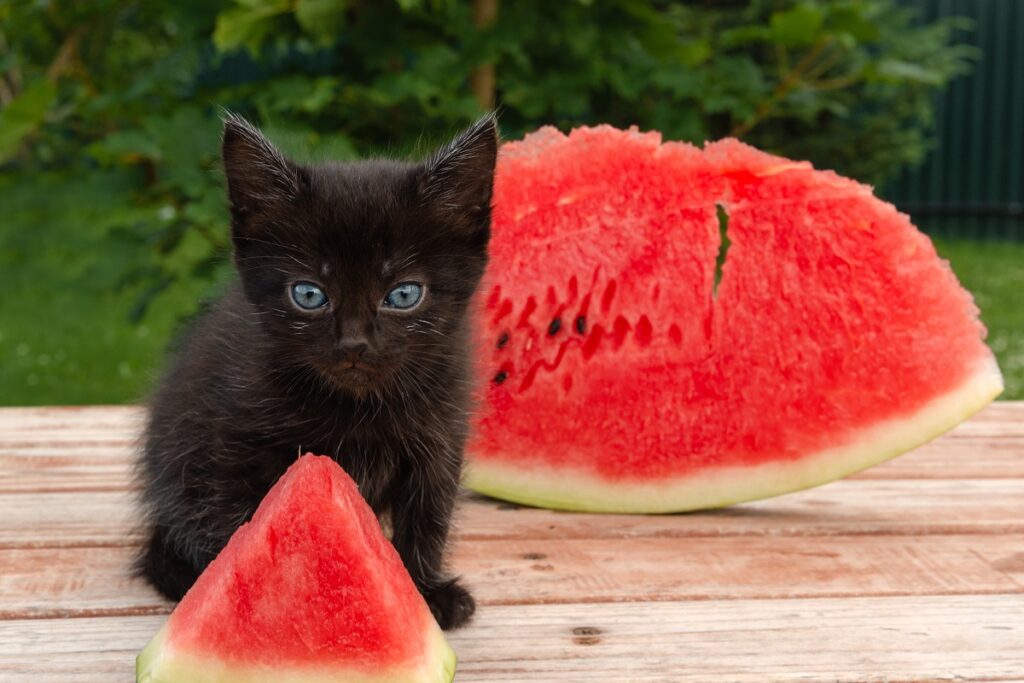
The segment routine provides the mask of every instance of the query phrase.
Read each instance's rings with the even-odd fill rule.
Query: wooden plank
[[[483,604],[526,604],[598,601],[642,601],[950,594],[974,594],[1024,592],[1024,576],[998,568],[1020,556],[1021,539],[1001,536],[940,536],[926,537],[702,538],[698,539],[534,540],[462,543],[456,546],[452,564],[474,589]]]
[[[121,457],[116,460],[111,457],[97,457],[89,461],[72,453],[63,456],[41,459],[31,460],[32,466],[25,467],[26,458],[11,459],[0,455],[0,494],[13,493],[27,494],[61,492],[80,494],[95,492],[127,492],[135,489],[127,457]],[[115,448],[110,448],[107,452],[111,455],[115,455]]]
[[[634,605],[571,605],[552,610],[539,606],[520,608],[504,617],[486,609],[472,631],[453,636],[453,645],[463,658],[460,681],[660,681],[915,680],[960,677],[971,680],[1013,678],[1022,674],[1024,635],[1019,617],[1024,606],[1019,596],[984,599],[875,599],[743,602],[663,603],[636,609]],[[886,615],[883,629],[878,615]],[[982,611],[988,605],[996,612]]]
[[[11,443],[5,440],[7,436],[0,431],[0,492],[111,491],[132,489],[131,466],[135,459],[137,444],[129,439],[116,439],[70,442],[64,445],[40,442]],[[914,451],[853,476],[850,480],[898,480],[902,479],[937,480],[1024,478],[1024,436],[995,441],[987,440],[955,440],[950,437],[943,437]]]
[[[734,536],[922,535],[990,533],[995,534],[1024,534],[1024,479],[966,480],[848,480],[767,500],[741,504],[729,508],[678,515],[643,516],[633,515],[594,515],[527,508],[473,496],[462,505],[456,518],[456,532],[461,539],[596,538],[674,537],[679,538]]]
[[[83,406],[0,407],[0,432],[14,431],[51,430],[55,427],[110,431],[112,427],[118,429],[138,423],[145,409],[140,405],[93,405]],[[966,421],[967,429],[962,426],[957,430],[985,436],[999,436],[1008,432],[1019,432],[1021,415],[1024,410],[1024,401],[995,401]]]
[[[0,490],[56,490],[70,486],[108,489],[128,486],[127,466],[133,460],[142,413],[138,407],[77,408],[0,408]],[[856,476],[867,478],[967,478],[1024,477],[1024,410],[1024,402],[1005,402],[994,404],[947,435],[913,452]],[[16,489],[11,486],[17,476]]]
[[[505,604],[820,597],[879,595],[978,594],[1024,592],[1024,576],[999,569],[1000,563],[1010,562],[1021,549],[1020,538],[980,535],[976,536],[773,538],[769,537],[584,539],[580,540],[533,539],[462,542],[454,546],[452,569],[465,577],[481,604]],[[168,607],[146,584],[128,575],[133,548],[118,546],[75,548],[17,548],[0,550],[0,619],[10,619],[165,611]]]
[[[994,534],[1024,534],[1024,479],[941,480],[846,480],[778,498],[693,514],[651,516],[578,514],[521,507],[472,495],[463,498],[455,525],[457,538],[467,541],[507,539],[557,539],[669,537],[873,535]],[[0,548],[134,544],[139,542],[138,518],[132,492],[114,490],[89,492],[0,493]]]
[[[852,476],[858,479],[899,479],[910,478],[927,479],[1020,478],[1024,477],[1024,411],[1016,417],[1019,425],[998,434],[970,434],[971,422],[964,423],[953,431],[930,442],[912,451]]]
[[[69,491],[76,492],[126,490],[131,487],[130,468],[134,459],[143,416],[142,409],[134,406],[0,408],[0,492]]]
[[[131,466],[134,461],[143,412],[138,407],[48,407],[44,408],[0,408],[0,492],[32,492],[65,491],[74,492],[127,490],[131,488]]]
[[[145,409],[138,405],[92,405],[84,406],[0,407],[0,431],[16,430],[51,430],[56,426],[108,431],[113,427],[117,428],[138,423]],[[963,423],[968,427],[960,426],[957,431],[990,437],[1003,435],[1008,432],[1019,433],[1024,401],[995,401]]]
[[[141,406],[98,406],[89,406],[0,407],[0,433],[18,435],[45,434],[53,432],[66,433],[92,432],[109,433],[136,433],[145,411]]]
[[[99,491],[86,494],[78,492],[40,493],[0,493],[0,548],[27,547],[58,547],[132,545],[140,543],[139,515],[135,508],[133,493],[126,491]]]
[[[469,627],[448,635],[459,657],[459,683],[542,681],[546,683],[600,681],[673,682],[723,680],[747,683],[782,681],[918,681],[951,680],[992,681],[1019,680],[1024,672],[1024,595],[962,596],[743,601],[669,602],[639,605],[610,603],[574,605],[484,606]],[[54,680],[78,683],[103,683],[132,680],[134,656],[163,623],[163,616],[120,617],[0,622],[0,668],[5,683],[33,683]]]
[[[132,487],[130,468],[135,457],[141,410],[135,407],[102,407],[98,408],[0,408],[0,492],[106,491],[127,490]],[[947,435],[906,455],[857,475],[853,479],[957,479],[1024,478],[1024,402],[995,403]]]
[[[8,619],[163,613],[170,612],[170,605],[142,581],[131,576],[129,568],[135,551],[130,547],[114,546],[110,547],[24,549],[0,549],[0,621]]]
[[[581,515],[530,509],[476,498],[467,501],[460,516],[453,565],[472,586],[482,607],[472,627],[451,636],[462,662],[458,681],[935,680],[1012,680],[1024,677],[1024,456],[1024,404],[997,404],[935,443],[860,476],[813,490],[721,511],[657,517]],[[132,657],[159,626],[171,606],[126,571],[135,542],[129,471],[140,412],[132,408],[0,409],[0,680],[130,681]]]

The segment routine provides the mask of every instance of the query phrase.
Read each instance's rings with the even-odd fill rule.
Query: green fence
[[[922,166],[905,172],[882,193],[908,213],[923,230],[936,235],[1024,240],[1024,0],[904,0],[905,4],[918,10],[923,20],[954,16],[971,18],[975,28],[962,37],[979,48],[979,56],[973,74],[958,79],[940,96],[936,110],[936,145]]]

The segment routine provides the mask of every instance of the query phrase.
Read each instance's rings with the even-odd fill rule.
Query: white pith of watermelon
[[[456,664],[454,654],[439,628],[433,636],[428,655],[421,666],[422,670],[438,672],[434,677],[398,668],[389,671],[384,666],[377,673],[327,665],[294,667],[286,670],[270,667],[227,665],[216,659],[192,656],[177,651],[167,655],[166,631],[162,629],[141,654],[137,666],[137,683],[449,683],[453,680]]]
[[[455,656],[401,561],[353,483],[332,459],[307,454],[297,461],[267,495],[251,521],[241,527],[169,617],[168,622],[139,655],[136,670],[139,683],[450,683],[455,673]]]
[[[791,461],[774,461],[752,466],[711,468],[699,474],[648,481],[608,482],[584,470],[560,469],[555,477],[551,471],[540,468],[533,472],[521,467],[506,467],[499,463],[475,462],[467,472],[466,483],[469,488],[487,495],[529,505],[559,509],[625,513],[657,513],[716,508],[813,487],[854,473],[885,461],[916,447],[956,425],[993,400],[1003,390],[998,369],[991,365],[982,368],[960,388],[938,399],[912,416],[868,427],[847,445],[812,453]]]
[[[496,177],[491,262],[481,308],[481,367],[490,379],[470,445],[466,485],[488,495],[541,506],[613,512],[668,512],[720,506],[814,486],[881,462],[935,437],[985,405],[1001,392],[1002,382],[971,299],[925,237],[906,218],[856,182],[726,140],[701,150],[681,143],[661,143],[658,135],[602,127],[563,134],[548,128],[502,148]],[[721,243],[716,206],[727,209],[730,245],[717,289],[714,273]]]

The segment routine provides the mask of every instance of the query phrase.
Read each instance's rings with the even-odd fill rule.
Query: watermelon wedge
[[[602,127],[576,129],[568,136],[548,127],[502,148],[496,177],[490,269],[480,305],[481,365],[488,381],[469,452],[468,487],[499,498],[546,507],[615,512],[668,512],[722,506],[822,484],[889,459],[944,432],[991,401],[1003,386],[972,299],[930,243],[900,212],[854,181],[727,140],[701,148],[662,140],[658,134]]]
[[[455,656],[401,561],[351,480],[331,458],[305,455],[292,466],[266,496],[251,521],[240,528],[175,609],[164,626],[137,658],[137,682],[147,683],[449,683],[454,678]]]

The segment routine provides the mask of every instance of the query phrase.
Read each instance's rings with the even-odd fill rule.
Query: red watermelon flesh
[[[576,129],[568,137],[549,127],[502,148],[496,175],[491,260],[481,307],[481,366],[489,381],[470,448],[469,487],[512,501],[562,508],[630,512],[676,511],[725,505],[820,484],[888,459],[945,431],[993,399],[1003,386],[972,300],[928,240],[904,216],[857,182],[727,140],[700,148],[661,140],[658,134],[601,127]],[[715,266],[723,248],[717,207],[727,212],[728,248],[717,287]]]
[[[137,680],[142,683],[449,683],[454,677],[455,657],[400,559],[352,481],[332,459],[309,454],[299,459],[266,496],[252,520],[241,527],[176,608],[167,623],[137,658]]]

